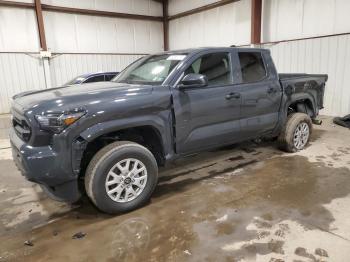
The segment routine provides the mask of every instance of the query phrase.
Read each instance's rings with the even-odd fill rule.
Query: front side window
[[[213,53],[211,54],[207,54],[199,58],[188,67],[185,72],[185,75],[192,73],[201,74],[206,76],[208,80],[208,85],[210,86],[221,85],[232,84],[231,63],[230,65],[229,53]]]
[[[153,55],[146,58],[138,61],[133,64],[126,69],[117,76],[113,81],[121,83],[137,84],[141,84],[158,85],[162,84],[175,67],[185,58],[187,54],[164,54],[160,55]]]
[[[242,82],[244,83],[255,82],[261,80],[266,77],[266,72],[263,60],[261,53],[257,52],[238,52],[240,64],[242,78]]]

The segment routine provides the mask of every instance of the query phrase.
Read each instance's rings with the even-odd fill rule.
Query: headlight
[[[41,129],[44,130],[51,131],[55,133],[59,133],[82,117],[86,112],[81,110],[77,111],[75,111],[64,113],[53,113],[41,115],[36,115],[35,117],[39,124]]]

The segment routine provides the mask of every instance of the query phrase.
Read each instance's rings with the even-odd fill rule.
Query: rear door
[[[198,151],[202,149],[209,148],[228,143],[236,138],[239,131],[239,123],[240,95],[235,93],[235,88],[233,79],[232,60],[232,54],[229,52],[220,52],[210,53],[198,54],[189,61],[189,65],[183,72],[182,77],[191,73],[199,73],[207,76],[208,80],[208,86],[197,88],[180,89],[177,87],[173,88],[173,100],[176,123],[175,127],[176,131],[176,140],[177,152],[181,154],[185,154]]]
[[[236,52],[235,58],[238,63],[239,81],[240,83],[238,84],[242,100],[240,122],[242,138],[248,138],[255,137],[273,130],[278,121],[279,110],[282,96],[282,92],[274,65],[268,53],[261,52],[257,50],[253,51],[246,50],[242,51],[238,49]]]

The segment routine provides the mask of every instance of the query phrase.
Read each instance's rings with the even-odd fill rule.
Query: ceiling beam
[[[0,0],[0,6],[12,7],[25,8],[33,8],[35,7],[34,3],[17,2],[15,1],[8,1]]]
[[[41,4],[41,9],[45,11],[59,12],[64,13],[79,14],[86,15],[99,16],[119,18],[132,19],[140,20],[157,21],[162,22],[164,17],[158,16],[140,15],[136,14],[122,13],[106,11],[95,10],[89,9],[75,8],[59,6],[43,4]],[[27,3],[12,1],[0,0],[0,6],[14,7],[21,8],[34,8],[36,7],[34,3]]]
[[[261,42],[261,27],[262,7],[262,0],[251,0],[252,4],[251,5],[251,44],[260,44]]]
[[[43,17],[42,10],[41,1],[39,0],[35,0],[34,2],[35,6],[36,20],[37,20],[38,30],[40,42],[40,46],[43,51],[47,51],[47,46],[45,32]]]
[[[215,8],[219,7],[236,2],[240,1],[238,0],[223,0],[210,4],[206,5],[196,8],[183,12],[171,16],[170,15],[168,20],[172,20],[184,17],[195,14]]]
[[[163,21],[163,17],[159,16],[140,15],[136,14],[122,13],[106,11],[95,10],[87,9],[75,8],[58,6],[42,4],[42,9],[46,11],[58,12],[65,13],[78,14],[96,16],[110,17],[117,18],[133,19],[140,20],[159,21]]]

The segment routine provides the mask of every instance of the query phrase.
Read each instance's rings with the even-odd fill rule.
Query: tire
[[[146,148],[136,143],[127,141],[117,141],[106,146],[96,153],[88,165],[85,178],[85,188],[88,196],[97,208],[106,213],[113,214],[128,212],[137,208],[145,204],[150,198],[157,184],[158,178],[158,168],[157,163],[152,153]],[[129,189],[136,194],[129,193]],[[127,184],[127,177],[131,177],[130,178]],[[134,166],[136,170],[133,174]],[[112,194],[113,190],[118,190]],[[111,182],[116,184],[109,185]],[[135,182],[130,181],[135,179]]]
[[[291,113],[288,117],[285,125],[283,129],[278,138],[279,147],[284,151],[293,153],[303,149],[307,146],[308,142],[309,142],[312,131],[312,123],[311,119],[307,114],[301,113]],[[305,133],[302,139],[304,141],[296,146],[296,140],[298,140],[296,133],[296,128],[303,128],[308,129],[308,135],[306,138],[306,131],[302,131]]]

